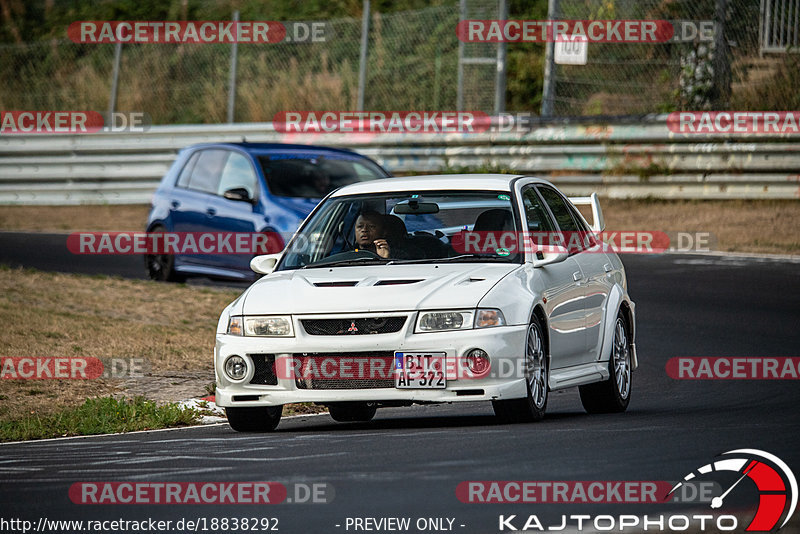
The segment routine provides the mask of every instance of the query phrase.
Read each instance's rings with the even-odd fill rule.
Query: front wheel
[[[341,422],[367,422],[371,420],[376,413],[377,407],[374,403],[357,402],[342,403],[332,404],[328,406],[330,416],[336,421]]]
[[[274,430],[278,425],[280,421],[282,413],[282,406],[270,406],[268,407],[230,407],[225,409],[226,415],[229,423],[232,429],[239,432],[269,432]]]
[[[495,414],[501,422],[507,423],[530,422],[542,420],[545,414],[548,396],[549,367],[547,357],[547,353],[541,326],[538,320],[534,318],[528,327],[525,350],[525,373],[527,394],[525,398],[492,401]]]
[[[623,412],[627,409],[630,399],[632,383],[632,373],[630,339],[627,324],[621,312],[616,319],[612,351],[609,361],[609,378],[604,381],[579,387],[581,400],[585,410],[589,413],[618,413]]]

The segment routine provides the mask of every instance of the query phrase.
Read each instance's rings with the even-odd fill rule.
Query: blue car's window
[[[192,171],[196,163],[199,158],[200,152],[195,152],[184,166],[176,183],[177,187],[187,188],[190,180]]]
[[[228,157],[229,152],[225,150],[210,149],[202,151],[192,171],[190,180],[187,187],[190,189],[207,193],[216,194],[218,190],[222,170]]]
[[[375,164],[358,156],[340,155],[325,155],[303,153],[273,154],[257,156],[271,194],[278,196],[308,198],[322,198],[335,189],[353,183],[385,177],[385,173]]]
[[[255,198],[256,192],[257,177],[254,170],[247,157],[232,151],[222,171],[220,182],[216,193],[221,196],[227,191],[233,189],[242,188],[247,190],[250,198]]]

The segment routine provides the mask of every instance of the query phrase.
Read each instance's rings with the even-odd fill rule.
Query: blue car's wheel
[[[186,277],[177,273],[174,268],[174,256],[165,254],[146,254],[144,257],[145,265],[148,276],[151,280],[167,282],[185,282]],[[161,226],[156,226],[149,232],[154,233],[162,233],[167,230]]]

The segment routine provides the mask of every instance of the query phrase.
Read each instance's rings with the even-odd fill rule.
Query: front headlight
[[[479,308],[475,310],[429,311],[420,312],[417,321],[416,332],[431,332],[490,327],[497,326],[505,326],[506,322],[502,313],[499,309]]]
[[[470,329],[473,325],[473,310],[463,310],[461,311],[438,311],[420,312],[417,323],[417,332],[427,332],[442,331],[464,329]]]
[[[228,333],[232,335],[258,336],[265,337],[294,337],[291,316],[232,316],[229,322]]]

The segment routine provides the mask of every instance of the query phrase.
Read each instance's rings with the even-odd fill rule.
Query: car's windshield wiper
[[[364,265],[381,265],[391,262],[387,259],[378,257],[362,257],[360,258],[345,259],[329,262],[322,261],[304,266],[300,269],[323,267],[341,266]]]
[[[389,264],[418,264],[442,262],[449,262],[468,261],[476,259],[486,261],[500,261],[504,262],[509,261],[509,257],[504,257],[495,255],[471,253],[451,257],[433,258],[420,259],[398,260],[389,261]]]

